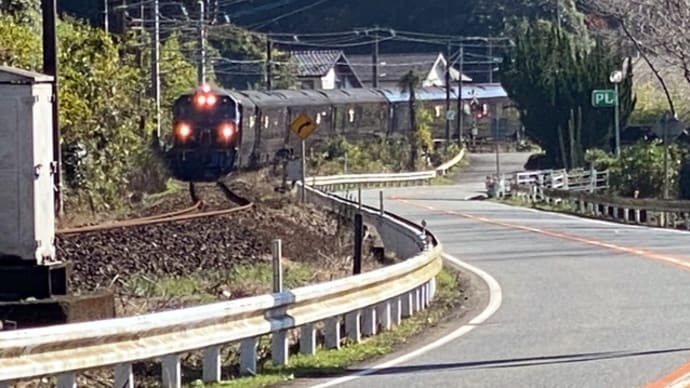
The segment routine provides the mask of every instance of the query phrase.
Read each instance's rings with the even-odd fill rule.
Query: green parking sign
[[[617,98],[615,90],[592,90],[592,106],[596,108],[602,108],[615,107]]]

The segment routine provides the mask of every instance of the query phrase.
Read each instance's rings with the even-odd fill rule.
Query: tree
[[[609,148],[613,132],[613,115],[610,109],[592,108],[591,103],[591,92],[595,89],[610,88],[609,77],[611,71],[622,67],[623,61],[611,53],[611,49],[600,40],[596,42],[593,48],[583,48],[572,44],[573,38],[546,21],[528,24],[518,35],[515,52],[506,56],[501,70],[502,84],[517,106],[527,136],[541,147],[553,166],[571,168],[584,165],[584,150],[593,147]],[[631,93],[632,83],[632,72],[628,69],[626,78],[620,86],[621,122],[623,128],[635,103]]]
[[[690,0],[659,1],[655,0],[588,0],[588,5],[599,14],[611,19],[633,46],[635,51],[639,53],[652,70],[660,83],[665,93],[670,111],[675,114],[676,108],[667,83],[660,71],[660,67],[671,67],[683,74],[686,81],[690,84],[690,36],[686,33],[690,27]],[[655,63],[654,57],[663,58],[664,62],[661,66]]]

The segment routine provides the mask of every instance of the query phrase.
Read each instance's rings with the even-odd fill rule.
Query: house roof
[[[312,50],[308,51],[294,51],[290,53],[291,56],[298,66],[298,77],[321,77],[327,74],[336,64],[339,60],[344,59],[344,53],[340,50]]]
[[[445,59],[441,53],[399,53],[395,54],[379,54],[379,69],[378,73],[380,82],[397,82],[407,73],[411,70],[423,78],[427,77],[435,65],[440,61],[445,63]],[[351,65],[362,81],[371,83],[373,79],[372,72],[372,55],[349,55]],[[455,69],[451,68],[451,76],[456,80],[459,74]],[[472,81],[467,76],[463,76],[463,81]]]

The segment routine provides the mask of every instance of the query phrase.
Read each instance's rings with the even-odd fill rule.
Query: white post
[[[181,370],[180,359],[179,355],[169,355],[161,357],[162,371],[162,388],[181,388]]]
[[[288,343],[287,330],[279,330],[272,333],[272,344],[271,348],[272,354],[272,361],[273,365],[286,365],[288,361],[289,352],[288,347]]]
[[[376,334],[377,325],[376,314],[377,313],[376,308],[373,306],[365,308],[363,313],[362,320],[362,335],[367,336],[371,336]]]
[[[221,361],[220,346],[212,346],[203,350],[203,372],[202,374],[203,382],[216,383],[221,381]]]
[[[327,349],[340,349],[340,317],[334,317],[328,318],[325,322],[325,345]]]
[[[310,323],[302,326],[300,330],[300,354],[314,355],[316,350],[316,332],[314,328],[314,325]]]
[[[57,378],[57,388],[75,388],[77,387],[76,382],[76,378],[74,373],[70,372],[71,373],[66,373],[58,375]]]
[[[134,388],[134,382],[132,368],[132,364],[125,364],[117,365],[114,370],[114,388]]]
[[[256,373],[257,353],[256,349],[257,347],[258,337],[253,337],[242,340],[240,344],[240,374],[244,376],[247,375],[255,375]]]
[[[345,321],[347,335],[349,339],[358,344],[361,340],[360,317],[360,311],[354,311],[346,314],[346,323]]]
[[[282,243],[280,239],[276,239],[272,241],[273,283],[273,293],[280,293],[283,291],[282,260]]]

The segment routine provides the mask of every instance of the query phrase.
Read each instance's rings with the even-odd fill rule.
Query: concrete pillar
[[[340,317],[334,317],[332,318],[328,318],[325,322],[325,344],[327,349],[340,349]]]
[[[348,338],[355,343],[361,342],[361,338],[360,317],[361,316],[360,311],[354,311],[346,314],[345,319],[345,327]]]
[[[640,224],[641,222],[641,213],[640,209],[634,209],[634,211],[635,223]]]
[[[287,365],[288,361],[289,352],[288,347],[288,343],[287,330],[279,330],[272,333],[272,344],[271,348],[272,354],[272,361],[273,365]]]
[[[401,314],[403,318],[410,317],[414,312],[414,291],[410,291],[402,295],[401,299],[402,305]]]
[[[212,346],[203,350],[203,372],[202,374],[203,382],[208,383],[216,383],[221,381],[221,359],[220,346]]]
[[[249,375],[256,375],[257,353],[256,348],[257,350],[258,337],[253,337],[242,340],[240,344],[240,374],[244,376]]]
[[[114,369],[114,388],[134,388],[134,380],[133,376],[132,365],[128,363],[128,364],[117,365]]]
[[[364,309],[362,316],[362,335],[367,336],[371,336],[376,334],[377,326],[376,314],[376,310],[375,306],[371,306]]]
[[[181,370],[180,359],[179,355],[169,355],[161,357],[162,375],[162,388],[181,388]]]
[[[417,287],[413,292],[414,296],[414,313],[420,312],[422,309],[422,302],[421,287]]]
[[[57,383],[56,387],[59,388],[75,388],[77,387],[76,382],[76,377],[75,373],[64,373],[57,376]]]
[[[429,300],[432,301],[433,301],[435,295],[436,289],[436,279],[435,277],[429,280]]]
[[[399,296],[393,298],[390,300],[391,318],[391,324],[395,326],[399,326],[401,322],[402,312],[402,298]]]
[[[391,304],[388,300],[378,304],[376,308],[376,315],[377,321],[381,326],[383,331],[390,330],[392,325],[391,314]]]
[[[316,332],[312,323],[303,325],[300,329],[300,353],[303,354],[311,355],[315,354],[316,350]]]

